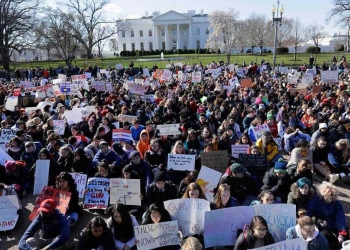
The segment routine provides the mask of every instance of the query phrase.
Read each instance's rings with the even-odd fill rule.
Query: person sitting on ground
[[[70,235],[70,231],[67,219],[56,207],[57,207],[55,200],[51,199],[45,199],[40,203],[40,207],[38,209],[39,215],[35,218],[19,241],[18,246],[19,250],[35,249],[35,247],[38,249],[57,249],[59,248],[68,242]],[[34,234],[39,230],[40,230],[40,234]]]
[[[120,176],[122,168],[121,162],[121,158],[112,150],[109,147],[107,142],[102,140],[101,141],[99,145],[100,149],[96,154],[93,159],[92,163],[93,167],[96,167],[102,160],[106,160],[109,166],[109,171],[115,175]]]
[[[265,131],[262,136],[262,137],[257,140],[256,145],[258,147],[261,154],[266,154],[268,164],[275,164],[278,160],[279,159],[283,157],[278,153],[278,145],[274,142],[270,131]]]
[[[310,164],[309,159],[305,158],[301,158],[303,159],[300,159],[299,163],[297,164],[290,165],[287,171],[289,175],[291,178],[292,182],[295,182],[304,177],[310,180],[311,182],[311,186],[313,185],[312,172],[310,169]]]
[[[181,181],[178,190],[180,198],[181,197],[183,196],[187,187],[190,183],[195,182],[198,176],[198,171],[196,170],[189,172],[185,178]]]
[[[263,190],[258,196],[256,201],[255,199],[250,205],[251,206],[263,204],[273,204],[275,200],[274,199],[274,195],[271,191],[267,190]]]
[[[301,160],[303,158],[309,159],[308,160],[310,166],[310,169],[313,170],[313,156],[312,151],[310,148],[310,144],[308,141],[300,139],[293,150],[292,150],[290,159],[287,165],[287,169],[288,167],[294,164],[298,164]]]
[[[218,188],[218,190],[213,200],[210,204],[211,211],[212,210],[224,208],[234,207],[239,206],[239,204],[237,200],[233,197],[231,195],[231,188],[229,185],[225,184],[221,184]]]
[[[284,148],[287,153],[291,153],[294,148],[295,148],[297,144],[301,139],[305,140],[309,142],[311,139],[311,137],[307,134],[302,133],[299,129],[295,129],[294,127],[290,126],[286,128],[283,138],[284,138],[284,144],[285,144]]]
[[[163,202],[169,200],[178,198],[177,197],[177,191],[176,186],[168,182],[167,183],[166,172],[160,171],[155,174],[154,181],[150,186],[148,186],[146,194],[147,194],[147,204],[149,205],[155,202]]]

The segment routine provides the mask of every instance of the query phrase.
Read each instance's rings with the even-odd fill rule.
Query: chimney
[[[201,8],[200,14],[203,15],[204,14],[204,10],[202,9]]]
[[[148,18],[149,16],[149,14],[147,10],[145,13],[145,17]]]

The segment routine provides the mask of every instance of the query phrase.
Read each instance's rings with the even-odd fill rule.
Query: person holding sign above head
[[[115,245],[112,232],[109,230],[105,221],[102,217],[98,216],[90,220],[87,225],[82,231],[79,236],[78,250],[115,250]]]
[[[259,216],[254,216],[248,228],[244,228],[242,233],[238,236],[234,249],[235,250],[240,250],[253,249],[261,247],[270,245],[275,243],[274,239],[272,235],[268,230],[267,222],[266,221],[263,217]]]
[[[297,221],[297,225],[289,228],[286,233],[286,239],[288,240],[297,238],[301,238],[306,242],[307,246],[306,250],[327,250],[329,249],[329,245],[326,239],[319,231],[313,219],[308,216],[302,216],[304,217],[300,217]]]
[[[237,200],[235,198],[231,197],[231,188],[229,185],[225,184],[221,184],[218,188],[218,190],[215,197],[214,198],[213,202],[210,203],[210,206],[211,210],[219,209],[224,208],[234,207],[239,206],[239,204]]]
[[[66,217],[55,207],[57,206],[55,200],[51,199],[45,199],[40,203],[40,207],[38,209],[39,215],[35,218],[22,237],[19,242],[18,247],[19,250],[37,249],[60,249],[69,239],[70,235],[70,231],[68,223]],[[39,234],[35,234],[37,230],[41,230]]]
[[[113,205],[112,216],[107,221],[107,227],[112,231],[114,238],[115,246],[117,250],[136,250],[137,248],[135,244],[135,240],[134,227],[139,225],[135,217],[129,214],[124,204],[120,204]]]

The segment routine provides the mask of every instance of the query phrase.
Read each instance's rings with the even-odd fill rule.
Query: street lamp
[[[276,63],[276,56],[277,42],[278,24],[278,22],[280,27],[282,24],[282,17],[284,10],[283,6],[282,6],[279,11],[279,4],[280,4],[279,0],[277,2],[277,9],[276,9],[274,5],[272,11],[273,20],[273,24],[271,25],[275,25],[275,31],[274,46],[273,63],[273,69],[275,69]],[[280,12],[280,17],[278,17],[278,12]],[[276,18],[275,16],[276,13]],[[277,14],[276,12],[277,11]]]

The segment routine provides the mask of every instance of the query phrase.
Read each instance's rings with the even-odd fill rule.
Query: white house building
[[[188,13],[179,13],[172,10],[162,14],[158,12],[153,12],[153,16],[149,16],[147,12],[144,17],[137,19],[127,19],[128,25],[128,31],[123,31],[118,33],[118,47],[120,51],[126,51],[143,50],[147,51],[152,50],[159,50],[194,49],[205,48],[205,45],[209,36],[209,26],[208,15],[203,13],[202,10],[199,15],[193,10],[188,11]]]

